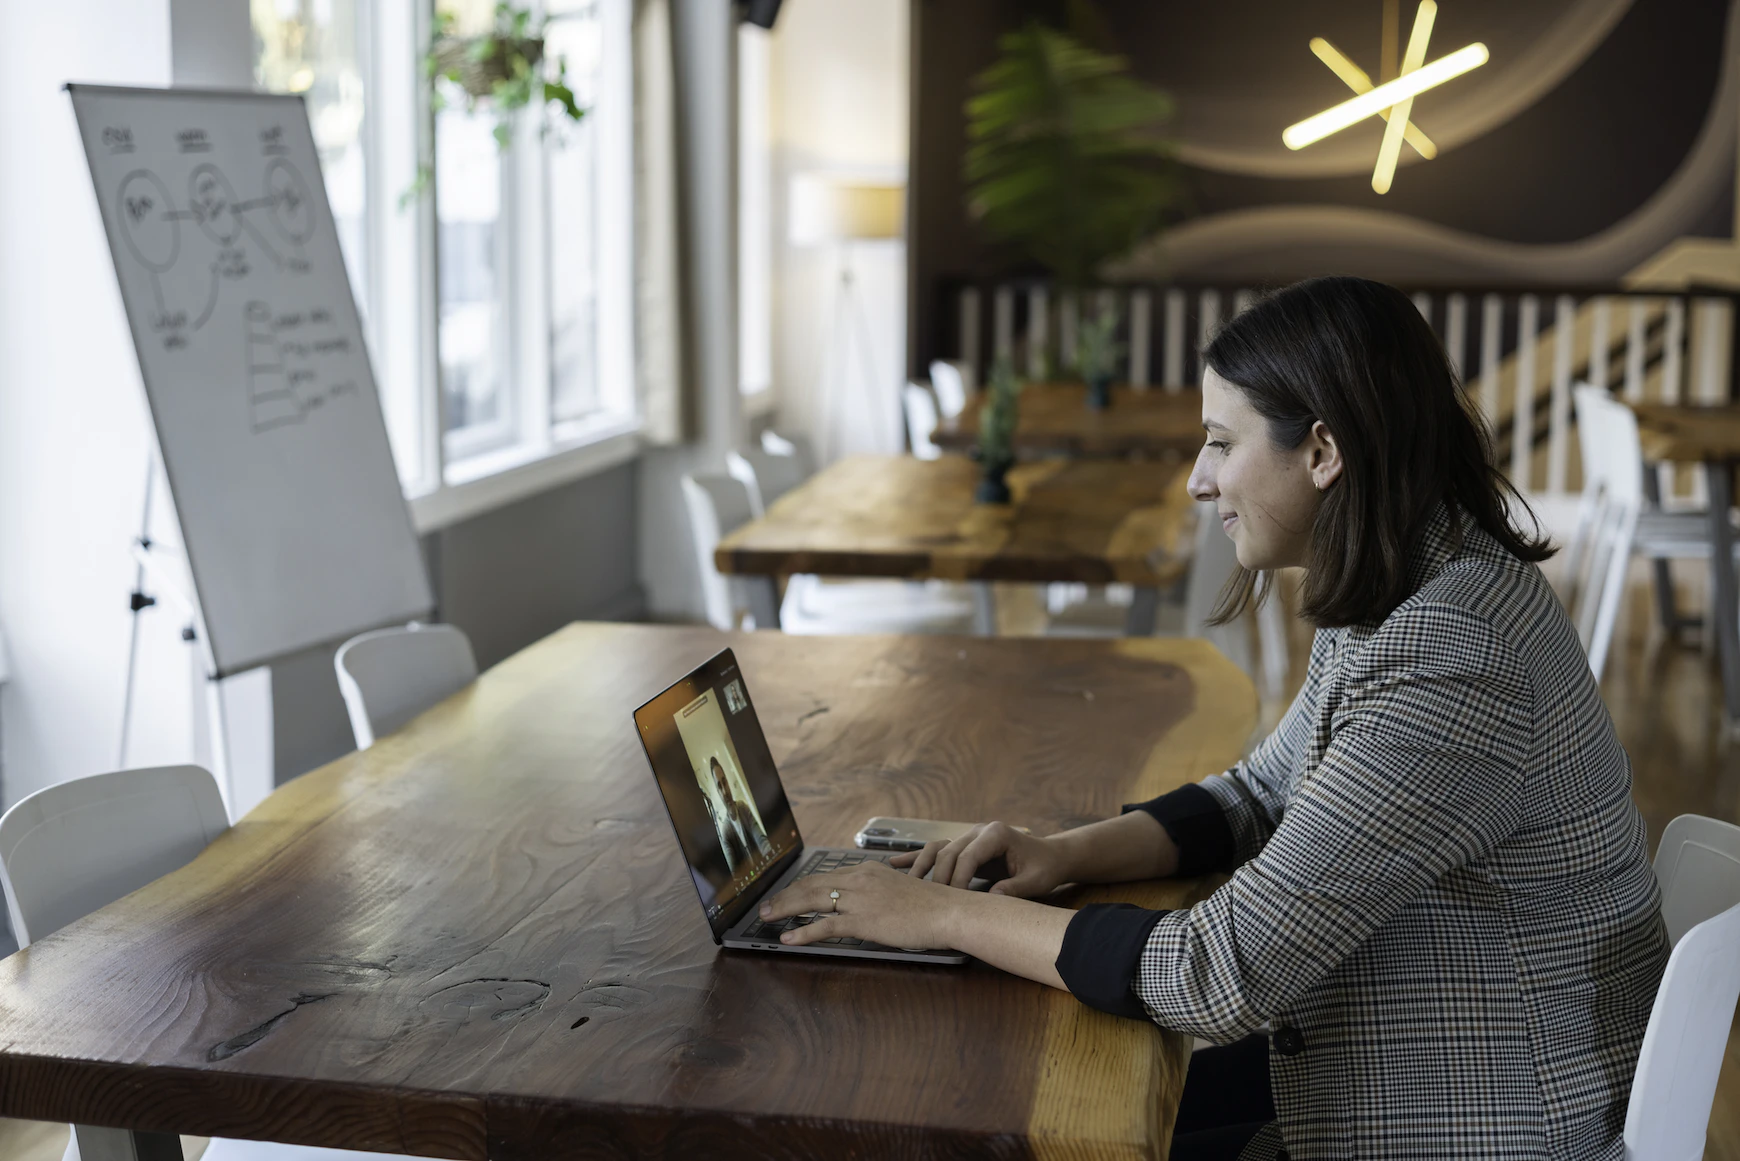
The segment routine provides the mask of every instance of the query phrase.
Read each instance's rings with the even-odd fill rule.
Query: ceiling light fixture
[[[1312,52],[1358,95],[1287,128],[1281,136],[1289,149],[1298,150],[1376,114],[1387,122],[1372,181],[1373,189],[1380,194],[1389,191],[1404,139],[1424,158],[1435,157],[1437,149],[1428,137],[1409,121],[1414,97],[1486,63],[1490,56],[1484,44],[1476,42],[1427,64],[1424,59],[1438,7],[1433,0],[1421,0],[1397,77],[1374,87],[1365,73],[1324,38],[1314,38],[1310,45]]]

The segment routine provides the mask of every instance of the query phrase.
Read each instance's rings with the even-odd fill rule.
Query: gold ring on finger
[[[838,913],[838,902],[840,898],[840,891],[836,889],[830,892],[830,897],[832,904],[831,913]]]

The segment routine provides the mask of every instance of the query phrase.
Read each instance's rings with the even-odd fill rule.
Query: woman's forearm
[[[1067,869],[1066,881],[1089,883],[1121,882],[1167,877],[1176,873],[1179,856],[1175,844],[1157,820],[1144,811],[1131,811],[1122,815],[1050,836],[1047,840],[1059,849]]]
[[[1015,897],[976,892],[950,891],[951,912],[946,922],[951,935],[948,945],[997,968],[1062,990],[1068,990],[1055,965],[1074,911]]]

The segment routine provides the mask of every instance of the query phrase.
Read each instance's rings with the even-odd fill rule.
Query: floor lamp
[[[854,402],[865,421],[877,422],[880,404],[878,386],[886,386],[879,377],[872,334],[852,263],[855,248],[863,244],[896,241],[903,237],[904,184],[820,174],[802,174],[793,180],[789,232],[794,245],[830,245],[837,252],[838,270],[831,321],[825,345],[822,384],[822,451],[824,461],[831,461],[839,449],[836,416],[847,423],[852,421]],[[858,358],[851,357],[854,341],[859,345]]]

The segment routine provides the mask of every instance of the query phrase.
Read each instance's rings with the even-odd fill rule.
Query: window
[[[632,0],[549,0],[543,5],[546,60],[565,60],[567,80],[588,115],[577,125],[555,109],[527,108],[514,119],[510,149],[497,147],[495,111],[486,105],[471,113],[455,92],[432,114],[420,58],[436,16],[431,0],[251,0],[257,81],[263,89],[305,93],[352,282],[363,311],[394,450],[408,494],[422,497],[560,456],[633,432],[630,16]],[[462,36],[489,28],[494,0],[436,0]],[[487,492],[497,503],[515,493],[498,486]]]
[[[251,13],[255,39],[255,75],[258,86],[269,91],[303,93],[347,268],[359,302],[367,304],[367,180],[363,128],[364,111],[361,42],[362,30],[355,0],[252,0]]]

